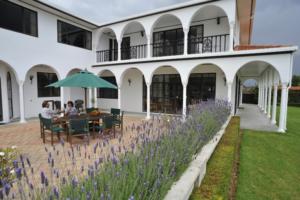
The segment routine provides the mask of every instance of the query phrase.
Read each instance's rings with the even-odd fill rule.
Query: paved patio
[[[248,129],[262,131],[266,131],[275,132],[279,129],[278,128],[277,126],[272,124],[268,117],[263,113],[260,111],[257,105],[245,104],[244,104],[238,109],[237,114],[237,115],[241,117],[241,125],[240,123],[241,129]]]
[[[51,152],[53,158],[55,158],[55,167],[67,170],[72,170],[72,173],[78,173],[79,169],[72,169],[72,161],[70,154],[71,149],[69,144],[65,142],[64,148],[55,136],[54,149],[51,145],[50,138],[50,134],[47,134],[46,140],[46,144],[43,143],[40,133],[39,120],[29,120],[26,124],[14,123],[0,126],[0,148],[16,146],[18,151],[26,158],[27,157],[30,159],[32,167],[34,168],[36,176],[39,176],[39,171],[44,171],[48,174],[50,169],[48,161],[49,153]],[[75,138],[72,141],[75,151],[77,162],[93,162],[98,157],[103,155],[104,157],[113,145],[116,149],[120,144],[121,137],[120,129],[116,129],[116,137],[105,141],[108,143],[107,148],[102,148],[97,150],[97,154],[93,152],[94,147],[96,143],[101,144],[105,140],[102,139],[90,137],[90,145],[86,146],[86,141],[81,138]],[[122,140],[122,145],[126,146],[130,150],[130,145],[135,139],[138,134],[131,126],[138,126],[148,122],[145,121],[143,116],[135,116],[129,115],[124,117],[124,130]],[[66,141],[66,135],[62,135],[62,138]],[[81,150],[78,151],[79,146],[81,146]],[[47,149],[47,152],[44,150]]]

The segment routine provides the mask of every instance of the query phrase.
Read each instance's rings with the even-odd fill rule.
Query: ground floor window
[[[150,101],[151,112],[171,113],[176,114],[180,114],[182,109],[183,95],[183,89],[180,76],[179,74],[160,74],[158,75],[154,75],[152,81],[150,92],[151,94]],[[216,77],[216,73],[194,73],[190,75],[187,91],[187,103],[192,104],[198,101],[206,101],[209,99],[215,99]],[[143,89],[143,109],[145,113],[147,106],[147,86],[144,80]]]
[[[1,80],[1,76],[0,79],[0,121],[4,120],[3,119],[3,115],[2,104],[2,93]]]
[[[192,104],[198,101],[206,101],[209,99],[215,99],[216,78],[216,73],[194,73],[190,75],[188,84],[187,89],[187,102],[188,104]]]
[[[111,99],[118,99],[118,91],[115,89],[105,88],[101,88],[97,90],[97,96],[98,98]],[[114,76],[110,76],[112,77],[100,77],[103,79],[113,84],[113,85],[117,85],[116,82],[116,80]]]
[[[37,83],[38,93],[38,97],[59,97],[60,95],[60,88],[49,87],[45,87],[50,84],[58,81],[57,75],[54,73],[37,72]]]

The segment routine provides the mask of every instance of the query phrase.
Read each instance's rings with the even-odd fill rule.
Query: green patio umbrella
[[[51,84],[45,87],[57,87],[55,88],[62,87],[79,87],[84,88],[85,92],[85,107],[87,107],[87,88],[106,88],[117,89],[117,87],[109,82],[101,78],[86,70],[84,70],[70,76],[66,77],[66,78]]]

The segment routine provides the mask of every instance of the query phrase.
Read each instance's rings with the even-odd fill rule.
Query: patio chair
[[[83,105],[84,101],[82,100],[75,100],[75,108],[78,110],[80,110],[80,108],[83,109]]]
[[[61,127],[60,128],[59,124],[55,124],[52,119],[49,119],[41,117],[42,123],[42,131],[43,143],[45,143],[45,136],[46,131],[49,131],[51,135],[51,145],[53,145],[53,138],[55,134],[56,134],[59,140],[60,140],[60,132],[66,131]]]
[[[87,136],[88,138],[88,144],[89,142],[90,133],[89,130],[89,122],[87,118],[88,117],[81,118],[83,117],[76,117],[78,118],[73,117],[75,118],[70,118],[69,123],[68,139],[71,145],[72,145],[72,137],[77,136]]]
[[[115,137],[115,127],[114,120],[113,116],[107,116],[103,118],[102,121],[102,125],[99,126],[100,131],[102,131],[104,137],[104,135],[110,135],[111,132],[113,132],[114,139]]]
[[[123,134],[123,119],[124,111],[120,112],[122,111],[120,109],[112,108],[111,109],[111,113],[113,117],[113,121],[115,126],[119,128],[121,128],[121,134]]]
[[[61,108],[61,101],[54,101],[55,108],[56,110],[60,110]]]

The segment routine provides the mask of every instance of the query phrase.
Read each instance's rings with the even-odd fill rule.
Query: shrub
[[[136,135],[132,137],[130,145],[120,137],[117,144],[113,144],[108,140],[100,140],[93,146],[78,146],[69,150],[63,150],[62,154],[70,159],[73,165],[71,169],[59,169],[55,167],[55,153],[57,149],[51,151],[47,149],[49,165],[52,171],[50,180],[57,179],[49,184],[49,179],[45,172],[41,172],[41,183],[34,185],[27,179],[27,184],[21,184],[30,189],[22,189],[20,195],[38,199],[52,198],[61,199],[140,199],[162,199],[166,194],[173,184],[181,175],[192,160],[195,154],[199,152],[204,144],[210,140],[220,128],[230,114],[230,107],[225,101],[208,101],[194,106],[186,120],[183,122],[181,117],[172,116],[155,116],[151,121],[147,121],[138,126],[134,124],[126,129],[131,129]],[[92,154],[88,154],[86,148],[92,148]],[[88,159],[87,163],[82,162],[82,157]],[[25,180],[29,176],[24,173]],[[25,166],[22,172],[26,172]],[[66,174],[61,173],[66,170]],[[68,152],[66,156],[64,152]]]

